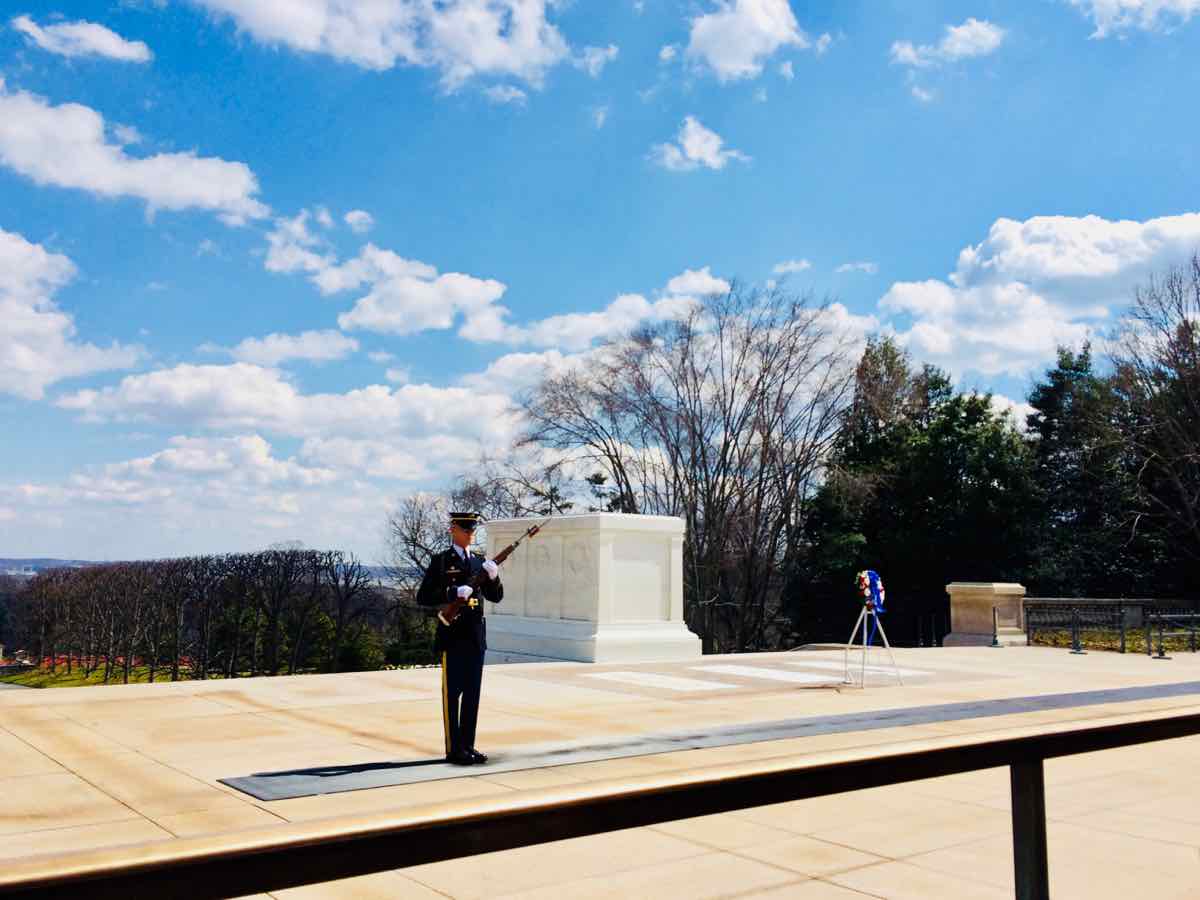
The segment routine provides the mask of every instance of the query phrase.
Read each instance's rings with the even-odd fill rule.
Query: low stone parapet
[[[1025,586],[1015,583],[994,583],[956,582],[947,585],[946,590],[950,597],[950,616],[951,632],[943,638],[942,646],[986,646],[992,644],[994,635],[1003,646],[1024,646],[1028,643],[1025,631],[1023,604],[1026,591]],[[996,609],[997,633],[993,634],[993,609]]]

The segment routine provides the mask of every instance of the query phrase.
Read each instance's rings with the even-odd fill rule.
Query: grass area
[[[65,688],[104,685],[104,667],[99,667],[89,678],[85,678],[83,670],[76,666],[69,675],[64,665],[59,665],[56,672],[52,672],[47,668],[37,668],[21,673],[0,676],[0,683],[4,683],[36,688]],[[149,667],[142,666],[131,668],[129,683],[149,683]],[[155,683],[170,682],[170,669],[159,668],[155,674]],[[107,684],[123,684],[123,671],[115,667]],[[423,668],[428,666],[402,665],[386,665],[384,669],[398,669]],[[181,670],[180,680],[191,680],[187,670]],[[210,675],[210,680],[221,680],[221,675]],[[242,672],[238,677],[250,677],[250,672]],[[316,674],[313,672],[299,672],[298,674]]]
[[[104,666],[100,667],[93,672],[90,678],[85,677],[83,669],[76,666],[69,675],[64,665],[60,665],[53,673],[47,668],[38,668],[12,675],[0,676],[0,682],[38,688],[76,687],[100,685],[104,684]],[[130,673],[130,683],[149,683],[149,667],[133,667]],[[109,684],[123,684],[123,671],[115,668],[110,676]],[[160,668],[155,672],[155,682],[170,681],[170,669],[164,670]]]

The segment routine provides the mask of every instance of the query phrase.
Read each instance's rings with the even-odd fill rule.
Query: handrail
[[[573,784],[546,790],[360,816],[325,819],[221,835],[154,842],[111,849],[7,861],[0,873],[0,895],[31,898],[61,897],[76,891],[92,900],[157,896],[201,900],[274,890],[686,818],[1010,765],[1013,795],[1014,861],[1018,898],[1048,898],[1043,760],[1053,758],[1200,734],[1200,707],[1191,703],[1176,709],[1109,717],[1083,726],[1066,723],[1009,728],[999,737],[975,734],[920,739],[881,753],[869,747],[825,752],[800,759],[790,756],[608,782]]]

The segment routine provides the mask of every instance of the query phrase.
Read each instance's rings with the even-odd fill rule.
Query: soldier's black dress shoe
[[[468,751],[460,750],[446,754],[446,761],[454,765],[467,766],[475,764],[476,761]]]
[[[472,748],[467,751],[474,764],[485,764],[488,760],[488,756]]]

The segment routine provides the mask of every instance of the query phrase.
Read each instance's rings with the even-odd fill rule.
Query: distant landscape
[[[368,567],[348,553],[288,546],[248,554],[105,562],[51,558],[2,558],[14,575],[0,575],[0,642],[13,662],[33,660],[38,670],[0,673],[0,679],[35,687],[61,687],[100,683],[216,678],[379,669],[385,666],[424,664],[431,660],[431,619],[411,603],[414,580],[402,574],[400,582],[380,583],[388,574],[383,567]]]
[[[109,564],[112,560],[92,560],[49,558],[8,558],[0,557],[0,575],[20,577],[24,576],[31,577],[40,572],[60,568],[80,568],[89,566]],[[386,566],[364,566],[371,578],[386,584],[391,582],[391,569]]]
[[[97,564],[97,561],[51,558],[0,558],[0,574],[11,574],[29,571],[38,572],[54,568],[71,567],[79,567]]]

